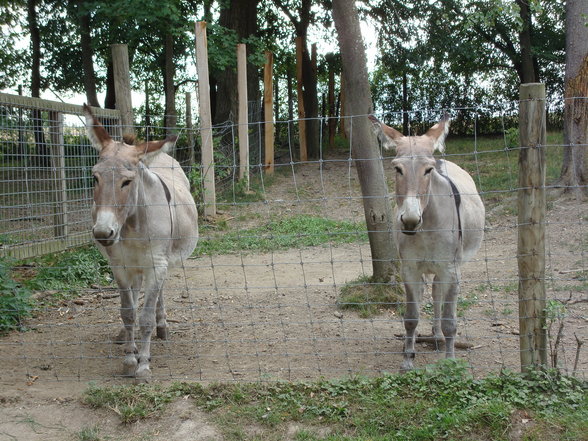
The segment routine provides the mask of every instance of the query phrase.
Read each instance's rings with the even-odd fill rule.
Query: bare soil
[[[156,339],[152,347],[153,382],[181,380],[202,382],[300,380],[397,371],[401,363],[403,325],[399,311],[384,308],[378,316],[364,320],[351,310],[342,310],[336,305],[342,285],[372,271],[368,244],[330,245],[260,254],[206,256],[186,261],[183,268],[172,270],[165,288],[171,339],[164,342]],[[222,440],[220,433],[190,401],[178,400],[162,417],[124,426],[114,412],[92,410],[80,403],[81,394],[91,381],[102,385],[131,383],[129,379],[121,378],[122,348],[113,341],[120,327],[119,300],[113,288],[99,287],[87,291],[79,298],[46,308],[27,322],[27,332],[15,332],[0,338],[0,440],[52,440],[79,439],[80,431],[97,427],[102,438],[126,440],[151,439]],[[514,199],[496,207],[487,201],[487,234],[476,259],[463,266],[458,339],[471,347],[456,354],[468,361],[475,376],[507,368],[519,371],[517,232]],[[355,168],[344,158],[335,161],[281,167],[267,190],[265,202],[220,206],[231,228],[245,228],[270,218],[302,213],[344,220],[363,221],[363,212]],[[554,196],[549,203],[547,234],[548,298],[576,301],[586,299],[587,244],[588,202]],[[560,365],[570,374],[574,368],[577,342],[588,340],[588,304],[580,302],[568,305],[561,345],[557,349]],[[429,345],[419,345],[416,364],[419,368],[440,358],[442,354]],[[420,333],[430,334],[429,295],[425,295]],[[576,369],[584,377],[588,371],[588,354],[581,351]],[[557,333],[559,323],[555,323],[551,332]]]

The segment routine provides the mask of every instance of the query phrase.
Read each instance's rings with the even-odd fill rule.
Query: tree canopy
[[[235,44],[247,43],[251,85],[249,99],[259,99],[259,81],[264,49],[275,52],[275,73],[282,81],[295,76],[295,37],[304,37],[305,80],[304,91],[311,117],[318,116],[321,97],[327,93],[328,71],[333,65],[330,53],[336,45],[330,0],[166,0],[159,2],[140,0],[2,0],[0,4],[0,23],[3,37],[0,43],[0,89],[14,89],[20,85],[30,93],[32,67],[39,62],[39,89],[65,93],[85,93],[89,102],[96,93],[106,93],[105,101],[99,104],[109,107],[113,105],[110,58],[110,44],[128,43],[133,87],[144,92],[146,83],[154,102],[166,102],[166,114],[174,103],[168,99],[195,81],[193,32],[195,20],[207,20],[212,91],[233,100],[231,72],[236,70]],[[370,74],[375,111],[386,112],[478,106],[492,108],[516,98],[519,83],[531,75],[545,83],[552,101],[563,100],[563,79],[565,56],[565,0],[448,0],[440,2],[425,0],[377,0],[357,3],[361,16],[374,30],[364,37],[377,56]],[[231,118],[231,106],[219,101],[218,119]],[[31,20],[35,20],[39,36],[38,51],[32,43]],[[313,61],[311,47],[317,45],[317,58]]]

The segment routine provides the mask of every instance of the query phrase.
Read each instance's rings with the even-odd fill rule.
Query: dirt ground
[[[182,268],[171,271],[166,287],[166,303],[171,334],[170,341],[155,340],[152,346],[153,381],[241,381],[303,380],[397,371],[401,361],[403,325],[399,313],[385,308],[378,316],[364,320],[355,312],[336,307],[341,288],[345,283],[371,273],[370,250],[367,244],[331,245],[269,253],[210,256],[189,260]],[[123,427],[114,412],[91,410],[79,402],[83,390],[92,382],[102,385],[130,383],[119,376],[122,366],[122,347],[112,342],[120,327],[118,296],[111,287],[95,287],[79,298],[42,311],[26,323],[30,331],[0,337],[0,440],[53,440],[78,439],[81,430],[98,426],[102,437],[112,439],[221,440],[220,432],[189,401],[177,401],[162,418]],[[514,198],[501,206],[493,206],[490,193],[484,195],[487,207],[487,230],[484,242],[475,260],[463,266],[458,339],[471,347],[456,354],[469,362],[476,376],[506,368],[519,370],[517,236]],[[363,221],[363,214],[355,168],[344,158],[324,162],[281,167],[267,190],[266,202],[220,206],[231,228],[245,228],[271,218],[300,213],[319,215],[342,220]],[[585,285],[580,276],[586,269],[588,202],[550,196],[547,232],[547,256],[548,298],[576,301],[586,299]],[[569,304],[561,344],[557,350],[561,366],[571,374],[575,364],[577,340],[588,340],[588,303]],[[420,368],[442,356],[430,346],[419,344],[415,365]],[[424,334],[430,333],[430,298],[427,293],[419,331]],[[588,358],[586,349],[578,355],[577,374],[587,376]]]

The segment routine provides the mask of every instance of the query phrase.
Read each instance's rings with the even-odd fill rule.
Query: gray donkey
[[[405,136],[371,116],[370,117],[384,148],[396,149],[396,156],[392,163],[396,173],[396,204],[394,220],[395,237],[401,263],[401,273],[406,293],[406,309],[404,321],[406,332],[402,370],[412,370],[415,353],[415,336],[419,318],[419,306],[425,284],[425,276],[433,275],[432,292],[434,308],[433,335],[436,339],[445,340],[446,358],[453,358],[457,327],[456,312],[457,300],[460,288],[460,268],[462,263],[472,258],[478,250],[483,240],[485,220],[485,209],[474,182],[468,173],[453,162],[433,157],[434,150],[444,151],[444,143],[449,127],[448,115],[421,136]]]
[[[151,373],[149,365],[151,336],[155,327],[158,337],[167,339],[168,335],[163,292],[163,286],[170,265],[180,264],[192,254],[198,239],[198,220],[196,206],[190,191],[189,183],[179,163],[164,152],[175,143],[175,138],[138,144],[114,141],[94,116],[88,106],[84,105],[88,134],[92,144],[99,151],[99,159],[92,171],[95,183],[92,216],[94,223],[92,233],[100,251],[107,257],[120,291],[121,303],[121,315],[124,326],[121,339],[124,343],[124,375],[133,376],[140,382],[150,381]],[[135,326],[139,293],[143,286],[145,295],[143,307],[139,316],[139,351],[135,342]]]

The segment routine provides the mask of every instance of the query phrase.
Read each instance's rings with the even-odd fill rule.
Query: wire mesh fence
[[[218,216],[200,222],[200,240],[194,256],[169,272],[164,288],[170,340],[152,340],[151,363],[154,380],[246,381],[292,380],[397,371],[402,362],[404,326],[402,298],[376,297],[371,289],[372,255],[366,232],[362,195],[351,145],[354,118],[346,119],[348,138],[340,137],[332,149],[321,132],[319,157],[303,162],[298,158],[297,121],[277,122],[277,131],[283,135],[272,176],[263,172],[260,123],[253,124],[249,132],[259,134],[258,155],[253,157],[251,190],[244,192],[238,181],[238,158],[234,126],[220,127],[214,137],[222,147],[217,169],[227,183],[217,197]],[[42,258],[12,261],[7,265],[18,286],[30,286],[35,301],[30,316],[19,321],[17,329],[0,336],[0,381],[110,380],[120,375],[123,350],[116,340],[121,327],[119,294],[104,260],[92,247]],[[518,147],[508,144],[507,136],[481,137],[474,135],[448,140],[445,158],[457,163],[473,175],[487,210],[484,243],[474,259],[463,266],[458,304],[457,357],[467,360],[475,376],[505,368],[519,370],[517,231]],[[588,336],[586,267],[588,205],[584,200],[549,193],[546,227],[547,271],[547,326],[550,361],[567,373],[587,376],[588,356],[581,346]],[[18,122],[18,111],[1,105],[3,113],[2,144],[2,236],[4,247],[16,241],[33,241],[54,229],[54,197],[44,194],[54,190],[55,169],[33,164],[40,159],[22,154],[33,149],[33,123]],[[91,170],[96,156],[86,140],[82,122],[74,120],[65,130],[65,138],[72,141],[65,147],[69,232],[90,232]],[[563,148],[561,133],[550,133],[546,147],[548,183],[554,181],[560,168]],[[420,368],[444,356],[438,344],[424,341],[417,344],[416,366]],[[419,333],[430,334],[433,305],[429,284],[422,300]],[[392,152],[380,151],[391,190],[393,186]],[[469,120],[474,128],[479,109],[456,109],[462,121]],[[200,175],[186,166],[197,197]],[[17,141],[19,130],[28,134],[28,151]],[[345,297],[349,287],[355,287],[355,297]]]

